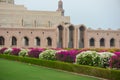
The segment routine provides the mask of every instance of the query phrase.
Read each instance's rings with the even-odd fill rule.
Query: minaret
[[[3,4],[14,4],[14,0],[0,0],[0,3]]]
[[[60,11],[63,17],[64,15],[63,3],[62,0],[59,0],[58,4],[58,8],[57,11]]]

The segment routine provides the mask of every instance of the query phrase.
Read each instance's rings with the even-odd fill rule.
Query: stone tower
[[[0,0],[0,4],[14,4],[14,0]]]
[[[59,0],[58,4],[58,8],[57,11],[60,11],[63,17],[64,15],[63,3],[62,0]]]

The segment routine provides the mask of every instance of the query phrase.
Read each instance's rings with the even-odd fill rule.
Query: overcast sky
[[[94,29],[101,28],[106,29],[110,28],[112,29],[116,29],[120,28],[120,0],[63,0],[64,6],[63,5],[65,12],[65,16],[70,16],[71,18],[71,23],[76,24],[83,24]],[[58,1],[60,0],[15,0],[15,3],[18,4],[22,4],[30,10],[34,10],[51,11],[56,11],[58,5]]]

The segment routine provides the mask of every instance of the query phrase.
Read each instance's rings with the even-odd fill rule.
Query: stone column
[[[99,38],[96,38],[95,43],[95,48],[100,48],[100,43]]]
[[[87,32],[85,29],[84,34],[84,48],[89,48],[90,46],[89,47],[89,42]]]
[[[78,32],[79,28],[77,26],[76,31],[76,48],[79,48],[79,30]]]
[[[73,47],[76,48],[77,48],[77,39],[78,37],[76,31],[77,33],[77,30],[74,26],[74,37],[73,35],[74,39],[74,41],[73,45],[74,43]]]
[[[63,48],[66,48],[66,28],[64,26],[63,33]]]
[[[110,40],[107,36],[105,39],[105,48],[110,48]]]
[[[69,39],[68,28],[65,28],[65,48],[68,48],[68,41]]]

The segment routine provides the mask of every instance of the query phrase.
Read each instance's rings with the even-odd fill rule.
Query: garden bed
[[[56,61],[45,60],[41,60],[36,58],[37,59],[33,58],[21,57],[10,55],[0,54],[0,58],[3,58],[11,60],[23,62],[33,64],[47,67],[57,69],[63,70],[71,72],[75,72],[75,73],[88,75],[98,77],[105,78],[111,80],[119,80],[120,78],[120,71],[118,70],[113,70],[109,69],[111,70],[107,69],[101,68],[89,66],[84,65],[80,65],[68,63]]]

